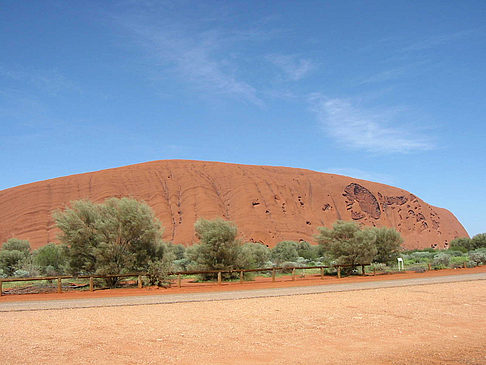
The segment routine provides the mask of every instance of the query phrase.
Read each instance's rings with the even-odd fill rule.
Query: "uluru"
[[[352,220],[368,226],[393,227],[403,235],[405,248],[446,247],[453,238],[469,236],[453,214],[447,210],[429,205],[415,195],[399,188],[349,177],[295,168],[245,165],[225,163],[182,160],[162,160],[41,181],[0,191],[0,242],[15,237],[30,240],[33,249],[57,240],[57,230],[51,213],[68,206],[72,200],[86,199],[102,203],[106,198],[128,196],[145,202],[151,206],[164,228],[164,240],[189,245],[197,241],[194,232],[194,223],[200,217],[209,219],[219,217],[235,222],[244,241],[260,242],[271,247],[281,240],[304,240],[312,242],[319,226],[331,227],[336,220]]]

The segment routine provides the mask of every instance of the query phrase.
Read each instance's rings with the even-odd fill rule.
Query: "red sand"
[[[110,289],[91,291],[71,291],[60,293],[12,295],[5,295],[0,298],[0,302],[30,301],[85,298],[120,297],[126,296],[155,295],[204,292],[227,291],[290,287],[299,286],[326,285],[371,281],[397,280],[404,279],[430,277],[476,273],[482,273],[486,272],[486,266],[479,267],[464,269],[448,269],[429,271],[424,273],[406,272],[393,274],[383,275],[350,276],[339,279],[331,276],[325,276],[323,281],[319,275],[307,275],[303,278],[297,273],[295,281],[292,281],[290,276],[278,277],[275,283],[271,281],[271,278],[263,277],[258,277],[253,281],[247,281],[243,283],[235,282],[225,282],[221,285],[212,282],[206,283],[193,283],[188,280],[183,280],[181,288],[178,288],[176,282],[172,287],[167,289],[154,287],[149,287],[140,289],[136,288]]]
[[[241,165],[211,162],[175,160],[147,162],[141,164],[47,180],[0,191],[0,243],[11,237],[29,239],[34,249],[56,240],[57,232],[52,216],[55,210],[64,208],[72,200],[87,199],[100,203],[109,197],[129,196],[146,202],[152,207],[165,228],[164,239],[189,245],[196,241],[194,234],[194,223],[199,217],[208,218],[222,217],[236,222],[243,240],[261,242],[270,246],[282,240],[304,240],[311,241],[319,226],[331,226],[337,219],[357,221],[369,226],[385,226],[394,227],[404,236],[406,248],[422,248],[437,244],[440,248],[456,237],[464,237],[468,234],[452,213],[444,209],[431,206],[407,191],[382,184],[336,175],[295,168]]]

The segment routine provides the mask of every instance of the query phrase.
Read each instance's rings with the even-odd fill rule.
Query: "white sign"
[[[404,266],[403,259],[401,258],[397,258],[398,264],[398,269],[399,271],[404,270]]]

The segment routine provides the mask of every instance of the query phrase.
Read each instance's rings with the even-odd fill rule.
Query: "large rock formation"
[[[109,197],[129,196],[146,202],[152,207],[165,228],[164,239],[179,243],[190,244],[196,240],[193,227],[199,217],[210,218],[221,217],[236,222],[243,240],[259,242],[272,246],[282,240],[312,240],[319,226],[331,226],[337,219],[354,220],[369,226],[387,226],[395,228],[404,236],[406,248],[443,247],[456,237],[468,235],[452,213],[444,209],[431,206],[412,194],[401,189],[377,183],[342,176],[286,167],[251,166],[211,162],[169,160],[151,162],[37,182],[0,191],[0,243],[11,237],[28,239],[35,248],[56,240],[57,232],[51,213],[67,206],[71,200],[85,199],[100,202]]]

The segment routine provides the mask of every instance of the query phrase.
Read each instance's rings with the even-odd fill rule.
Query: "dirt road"
[[[202,292],[178,294],[150,295],[119,297],[110,297],[69,299],[61,300],[13,302],[0,303],[0,312],[13,311],[47,310],[117,306],[127,306],[155,304],[164,304],[190,302],[232,300],[254,298],[274,297],[294,295],[312,294],[347,291],[420,285],[477,280],[486,280],[486,272],[460,275],[418,278],[397,280],[354,282],[341,284],[272,288],[213,292]]]
[[[410,282],[406,286],[283,296],[269,296],[239,300],[219,300],[158,304],[29,311],[0,313],[0,363],[17,364],[82,364],[278,364],[288,363],[295,364],[486,364],[486,280],[474,280],[419,285]],[[231,295],[227,292],[214,294]]]

